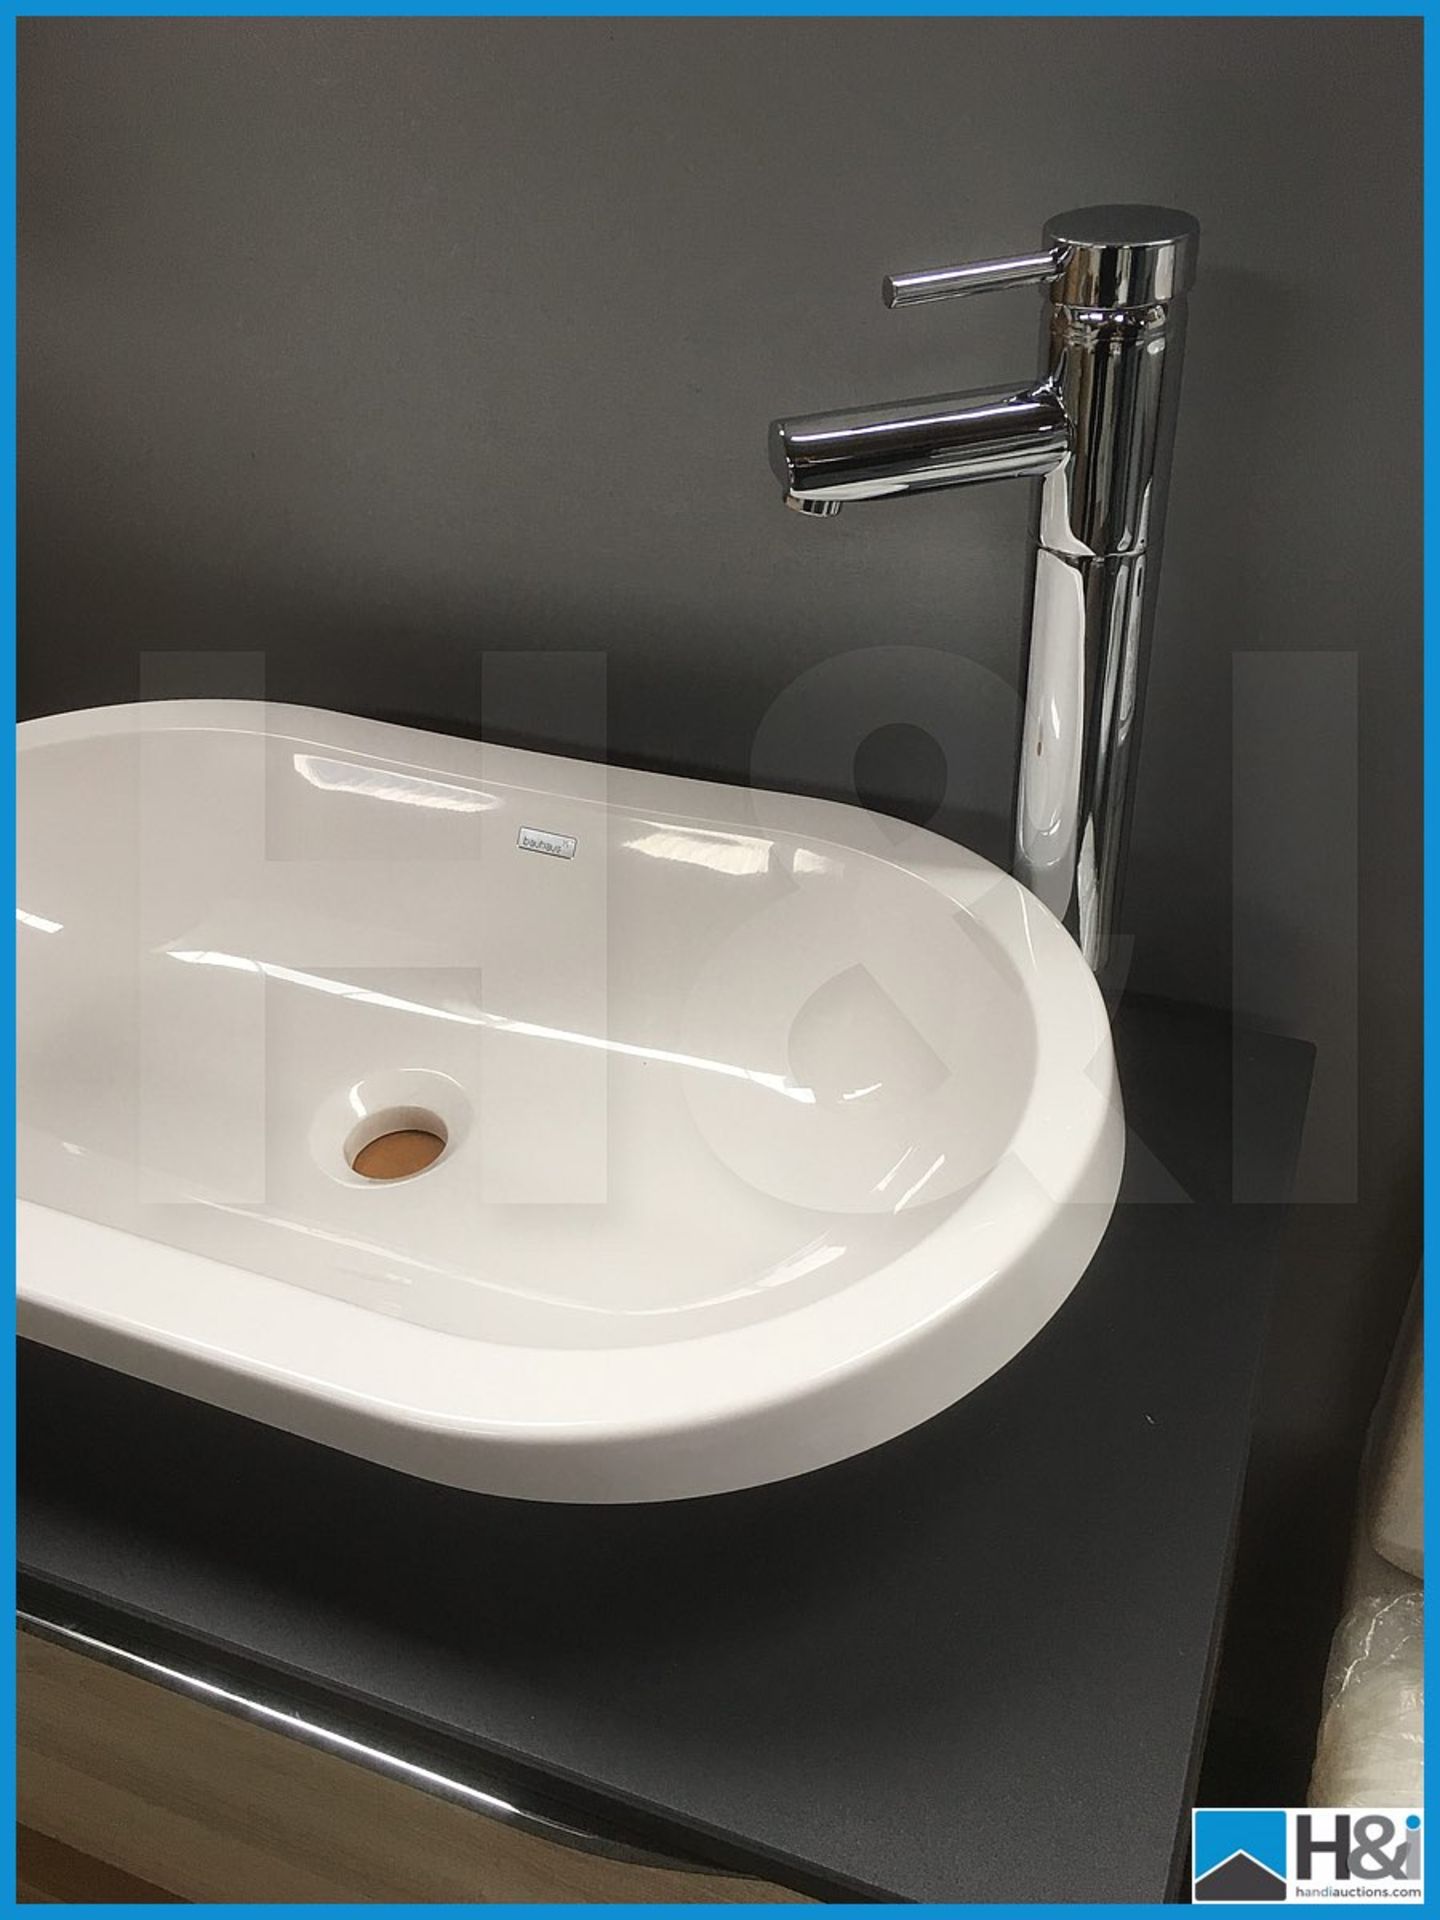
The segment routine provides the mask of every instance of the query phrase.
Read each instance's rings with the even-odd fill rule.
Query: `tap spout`
[[[770,458],[789,504],[812,512],[841,504],[1018,476],[1044,476],[1062,465],[1069,451],[1069,429],[1063,403],[1048,380],[1017,390],[1004,387],[773,421],[770,430]]]

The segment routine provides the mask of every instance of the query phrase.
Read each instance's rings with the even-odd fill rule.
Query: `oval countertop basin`
[[[1099,1243],[1118,1189],[1124,1131],[1104,1003],[1076,947],[1049,912],[1007,875],[950,841],[856,807],[601,766],[299,708],[208,700],[142,704],[43,718],[19,728],[19,1319],[23,1334],[409,1473],[487,1492],[556,1501],[642,1501],[720,1492],[809,1471],[897,1435],[958,1399],[1010,1360],[1063,1303]]]

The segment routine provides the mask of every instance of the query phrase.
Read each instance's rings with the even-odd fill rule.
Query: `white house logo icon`
[[[1207,1809],[1195,1811],[1192,1899],[1196,1902],[1247,1903],[1287,1900],[1289,1888],[1288,1818],[1284,1809]]]

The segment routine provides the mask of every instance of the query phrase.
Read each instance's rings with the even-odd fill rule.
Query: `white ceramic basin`
[[[716,1492],[794,1475],[882,1442],[951,1404],[1008,1361],[1054,1313],[1083,1273],[1113,1209],[1124,1139],[1107,1020],[1091,974],[1057,921],[1015,882],[958,845],[853,807],[592,765],[303,709],[222,701],[116,707],[32,721],[19,729],[19,1320],[30,1337],[394,1467],[472,1489],[546,1500],[642,1501]],[[370,1180],[349,1159],[374,1136],[402,1127],[445,1139],[438,1160],[411,1178]]]

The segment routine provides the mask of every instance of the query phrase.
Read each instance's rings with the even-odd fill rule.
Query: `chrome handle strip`
[[[656,1853],[562,1821],[351,1736],[315,1720],[20,1608],[16,1622],[24,1631],[243,1720],[264,1727],[433,1796],[567,1848],[619,1862],[685,1873],[708,1873],[742,1880],[753,1877],[732,1867]]]

